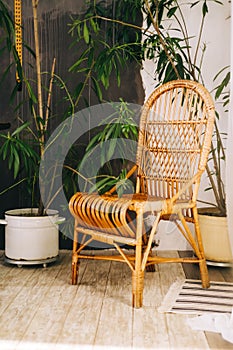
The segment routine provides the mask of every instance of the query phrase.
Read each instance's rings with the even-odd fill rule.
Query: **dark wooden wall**
[[[70,17],[82,12],[86,0],[40,0],[38,9],[39,13],[39,20],[40,40],[42,64],[42,71],[47,72],[51,71],[52,62],[54,57],[56,57],[56,73],[64,80],[71,91],[77,85],[77,75],[74,73],[69,73],[68,68],[74,63],[75,59],[81,53],[82,47],[70,49],[72,38],[68,33],[69,27],[68,25],[71,21]],[[121,87],[118,88],[114,77],[113,77],[110,88],[105,94],[105,99],[113,101],[118,101],[120,96],[129,102],[142,104],[144,100],[144,91],[140,74],[140,70],[132,64],[125,69]],[[15,74],[13,66],[0,92],[0,123],[5,122],[11,122],[11,131],[18,125],[18,121],[14,112],[14,108],[9,101],[10,93],[15,83]],[[25,200],[18,189],[14,189],[0,196],[0,218],[4,218],[4,210],[21,207]],[[32,34],[32,25],[33,27],[31,0],[23,0],[23,32],[24,40],[28,45],[34,49],[34,40]],[[52,98],[53,127],[56,127],[61,122],[63,112],[67,106],[64,100],[64,91],[58,88],[54,88]],[[9,172],[5,163],[1,160],[0,165],[1,169],[0,176],[0,191],[13,182],[12,174]],[[23,65],[27,75],[34,79],[36,71],[32,68],[35,63],[32,56],[28,51],[24,49],[23,56]],[[11,60],[8,54],[0,56],[0,74]],[[19,112],[22,119],[27,121],[29,113],[27,105],[23,105]],[[0,225],[0,249],[4,249],[4,227]],[[22,91],[17,93],[16,103],[24,99],[25,93],[25,86]],[[91,104],[97,104],[96,96],[93,93],[88,97]],[[71,245],[61,240],[61,248]],[[84,108],[84,104],[80,103],[78,110]],[[13,9],[13,0],[10,5]],[[45,74],[45,84],[47,78]]]

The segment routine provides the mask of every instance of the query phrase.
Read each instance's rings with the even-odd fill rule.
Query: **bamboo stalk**
[[[39,123],[37,123],[39,130],[37,130],[41,133],[40,138],[40,150],[42,156],[44,149],[43,121],[43,104],[42,91],[41,70],[40,52],[39,45],[38,23],[38,16],[37,9],[39,1],[40,0],[32,0],[33,13],[34,33],[35,46],[36,62],[37,87],[38,107],[38,115],[40,119]]]
[[[34,114],[35,123],[39,134],[38,140],[39,140],[40,153],[40,157],[42,157],[44,152],[44,129],[43,124],[44,126],[43,106],[42,87],[41,74],[41,70],[40,49],[39,45],[38,22],[38,16],[37,9],[39,1],[40,0],[32,0],[33,15],[34,33],[35,47],[36,61],[36,65],[37,87],[38,109],[38,116]],[[43,204],[41,196],[40,195],[39,202],[38,215],[43,215],[44,213],[44,204]],[[41,186],[40,191],[43,192],[44,190]],[[39,116],[39,121],[38,119]]]
[[[44,131],[46,131],[48,126],[49,113],[50,109],[51,101],[52,92],[53,84],[55,69],[56,59],[54,56],[51,72],[51,77],[49,85],[48,95],[46,108],[45,123],[44,127]]]

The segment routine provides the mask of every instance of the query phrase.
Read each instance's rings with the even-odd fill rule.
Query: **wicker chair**
[[[199,83],[187,80],[176,80],[160,86],[152,93],[143,107],[140,122],[137,157],[136,164],[127,176],[132,176],[133,171],[137,170],[136,191],[134,195],[124,195],[119,199],[113,190],[104,195],[92,194],[77,192],[71,199],[69,205],[70,211],[75,219],[72,262],[72,284],[77,284],[77,278],[79,259],[84,258],[113,260],[126,263],[132,271],[132,305],[137,308],[142,307],[144,271],[158,263],[182,262],[189,263],[198,263],[203,288],[209,288],[209,279],[198,221],[196,203],[201,176],[205,169],[210,148],[215,116],[214,104],[208,91]],[[173,258],[157,256],[152,251],[152,244],[160,219],[167,220],[172,220],[191,246],[194,252],[193,257]],[[106,256],[91,256],[80,252],[94,239],[114,246],[119,254]],[[144,219],[147,215],[153,213],[155,220],[150,230],[146,232]],[[195,233],[191,232],[188,222],[193,222],[195,229]],[[132,250],[124,249],[125,245],[132,246]],[[82,242],[77,238],[80,233],[82,237]]]

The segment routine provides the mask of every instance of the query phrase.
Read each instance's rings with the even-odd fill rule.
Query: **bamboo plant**
[[[42,215],[51,203],[54,195],[53,190],[51,197],[45,205],[45,209],[41,198],[45,198],[44,192],[43,182],[40,183],[40,189],[38,189],[39,170],[44,154],[48,138],[51,131],[49,127],[50,115],[49,116],[52,91],[54,83],[59,84],[60,88],[66,91],[66,98],[68,99],[70,107],[64,118],[74,114],[74,111],[83,96],[83,91],[88,85],[92,70],[86,75],[83,83],[71,95],[62,79],[55,72],[55,58],[51,68],[49,85],[44,92],[42,77],[44,73],[41,69],[41,59],[39,43],[38,16],[38,12],[39,0],[31,0],[33,16],[33,30],[35,50],[29,49],[35,62],[31,61],[36,72],[35,76],[36,88],[31,82],[25,74],[23,67],[15,45],[15,30],[14,21],[10,15],[9,9],[5,7],[11,26],[12,44],[11,53],[14,48],[14,63],[18,69],[18,77],[26,90],[29,102],[31,115],[25,123],[19,116],[19,127],[11,132],[1,133],[0,137],[3,141],[0,150],[0,154],[4,160],[8,162],[9,169],[13,171],[15,180],[13,184],[4,189],[1,194],[25,182],[31,197],[31,207],[38,206],[38,215]],[[64,167],[64,189],[68,197],[70,193],[76,185],[76,177],[77,171],[72,163],[72,156],[69,156]],[[124,126],[121,130],[125,135],[130,133],[135,135],[136,131],[136,127],[128,122],[128,126]],[[122,101],[121,106],[122,108],[121,113],[127,113],[127,105]],[[100,90],[98,94],[98,83],[93,78],[96,88],[96,93],[101,101]],[[12,100],[15,96],[18,86],[16,85],[12,95]],[[105,71],[106,79],[109,79],[110,71]],[[17,105],[16,112],[20,108],[21,100],[18,107]],[[114,177],[113,181],[117,182],[118,177]],[[8,37],[8,32],[5,36]],[[123,177],[120,174],[119,178]]]
[[[43,99],[42,82],[41,61],[39,44],[38,21],[38,10],[39,0],[31,0],[33,15],[33,31],[35,48],[35,52],[28,48],[35,59],[36,83],[36,93],[33,89],[29,79],[25,76],[20,56],[17,47],[15,38],[16,34],[17,26],[10,14],[10,10],[4,2],[0,0],[0,8],[4,10],[4,17],[1,17],[1,25],[6,35],[6,41],[8,49],[13,53],[14,62],[16,65],[16,75],[22,84],[24,84],[27,92],[30,108],[32,118],[25,122],[19,117],[19,127],[15,130],[6,134],[2,133],[0,136],[3,141],[0,151],[3,160],[8,160],[9,169],[13,169],[14,176],[15,180],[14,184],[2,191],[2,193],[26,181],[33,200],[34,200],[39,172],[40,162],[43,156],[48,129],[49,121],[49,113],[53,83],[55,71],[55,58],[54,58],[50,74],[50,81],[47,90],[47,101],[45,105]],[[40,194],[37,202],[38,208],[38,215],[44,215],[44,206]],[[10,98],[14,99],[18,87],[17,84]],[[19,175],[22,170],[23,165],[25,176],[17,180]],[[20,104],[15,109],[20,108]]]

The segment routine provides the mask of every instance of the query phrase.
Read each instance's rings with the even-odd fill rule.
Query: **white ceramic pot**
[[[206,215],[199,213],[198,215],[200,228],[202,236],[203,243],[205,254],[206,259],[210,261],[216,262],[231,263],[233,262],[233,258],[231,250],[230,245],[228,230],[227,219],[226,217],[222,217]]]
[[[6,225],[5,230],[5,254],[6,258],[21,261],[41,261],[58,256],[59,250],[59,235],[58,224],[66,219],[58,217],[58,211],[54,210],[48,210],[48,216],[26,216],[27,213],[37,212],[37,209],[21,209],[9,210],[5,212],[5,220],[0,220],[0,224]]]

